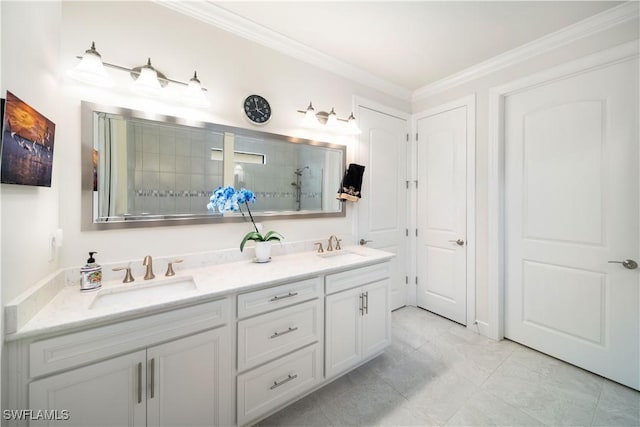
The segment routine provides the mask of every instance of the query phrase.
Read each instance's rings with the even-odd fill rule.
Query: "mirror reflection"
[[[208,213],[206,206],[215,187],[228,185],[252,190],[257,197],[252,209],[256,216],[283,217],[335,216],[344,215],[344,207],[335,197],[345,165],[345,147],[209,123],[193,122],[173,117],[157,116],[119,108],[99,106],[83,102],[83,211],[84,228],[93,229],[233,220],[235,214]]]

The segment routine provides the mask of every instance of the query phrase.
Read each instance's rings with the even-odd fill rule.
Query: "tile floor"
[[[472,332],[460,325],[415,307],[407,307],[393,312],[393,344],[384,354],[259,423],[258,427],[275,426],[640,426],[640,393],[510,341],[495,342]]]

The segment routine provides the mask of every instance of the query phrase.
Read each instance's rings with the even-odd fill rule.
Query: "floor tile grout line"
[[[591,419],[590,426],[593,426],[598,409],[604,390],[605,382],[603,377],[603,379],[602,384],[600,390],[597,401],[595,405]]]
[[[489,394],[503,403],[508,406],[538,421],[543,427],[548,425],[545,423],[536,416],[530,413],[507,402],[500,397],[496,395],[489,390],[483,387],[493,376],[507,360],[511,358],[516,351],[518,347],[514,347],[514,348],[496,367],[487,377],[478,388]]]

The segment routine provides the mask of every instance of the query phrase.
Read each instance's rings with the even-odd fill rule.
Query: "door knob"
[[[456,239],[458,240],[450,240],[447,242],[455,242],[457,245],[462,246],[465,244],[465,241],[461,239]]]
[[[366,240],[361,238],[359,241],[359,244],[362,246],[366,245],[368,242],[372,242],[372,240]]]
[[[627,259],[623,261],[608,261],[608,263],[618,263],[622,264],[623,267],[631,270],[635,269],[638,267],[638,263],[635,261],[631,259]]]

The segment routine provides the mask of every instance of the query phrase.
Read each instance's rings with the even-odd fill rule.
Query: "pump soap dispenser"
[[[87,260],[87,264],[83,266],[80,270],[81,274],[81,279],[80,290],[83,292],[91,291],[99,289],[102,285],[102,267],[97,264],[93,256],[96,252],[89,252],[89,259]]]

